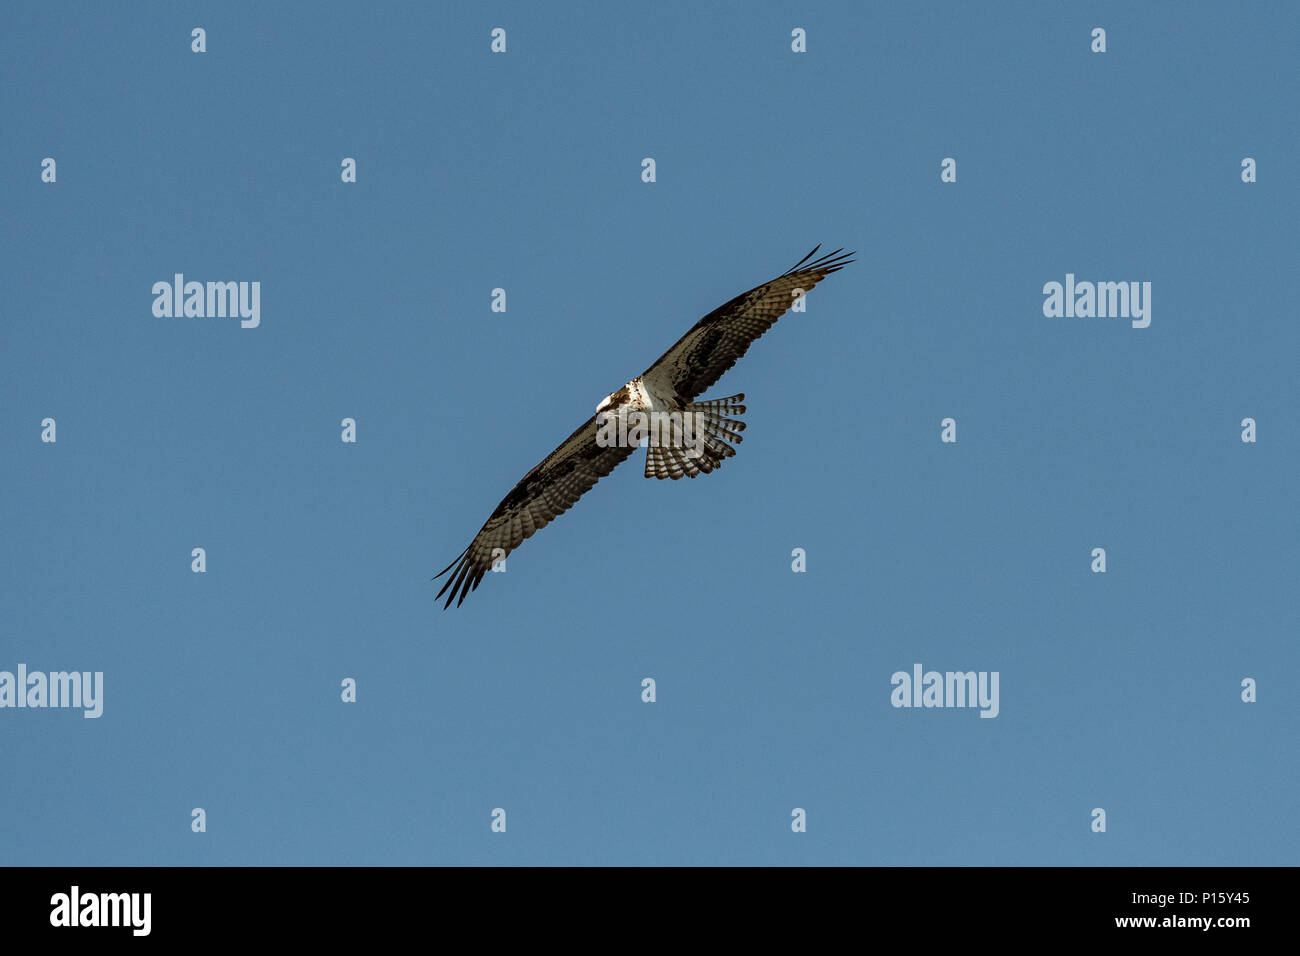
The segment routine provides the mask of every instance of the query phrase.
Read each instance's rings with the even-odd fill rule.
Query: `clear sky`
[[[0,670],[103,672],[102,717],[70,709],[0,709],[0,858],[21,864],[1297,864],[1297,471],[1297,8],[1296,4],[706,4],[332,4],[6,4],[0,16],[0,206],[5,312],[0,331]],[[510,557],[460,608],[443,612],[431,576],[459,553],[518,479],[707,311],[792,265],[817,243],[858,251],[709,392],[748,394],[747,439],[721,471],[693,481],[647,482],[639,453]],[[260,320],[155,316],[153,286],[185,280],[260,282]],[[922,670],[998,673],[999,709],[892,707],[892,675]],[[1076,282],[1149,282],[1150,322],[1044,315],[1044,287]]]

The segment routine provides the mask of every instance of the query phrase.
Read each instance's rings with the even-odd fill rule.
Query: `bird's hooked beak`
[[[597,414],[608,408],[620,406],[628,400],[629,389],[628,385],[609,395],[597,405]]]

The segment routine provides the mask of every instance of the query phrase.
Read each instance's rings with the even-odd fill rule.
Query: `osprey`
[[[494,565],[558,515],[643,444],[648,444],[644,477],[676,479],[710,473],[736,452],[728,441],[739,443],[745,423],[729,416],[744,415],[743,394],[696,402],[793,304],[823,278],[853,261],[842,249],[811,261],[819,245],[786,273],[735,298],[705,316],[643,374],[599,402],[596,413],[526,475],[500,503],[465,550],[434,579],[452,572],[434,600],[450,589],[444,610],[456,599],[458,607]]]

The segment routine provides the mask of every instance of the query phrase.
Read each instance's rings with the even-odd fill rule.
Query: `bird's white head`
[[[611,408],[615,408],[628,403],[630,397],[629,393],[629,389],[626,385],[614,393],[610,394],[599,403],[596,409],[597,414]]]

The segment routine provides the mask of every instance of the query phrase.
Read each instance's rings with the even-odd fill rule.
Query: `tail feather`
[[[701,474],[709,474],[722,465],[723,460],[734,456],[736,452],[729,442],[741,443],[745,422],[728,416],[745,414],[743,393],[728,397],[689,403],[682,410],[686,413],[694,413],[692,439],[695,444],[694,448],[685,447],[684,436],[675,430],[666,444],[650,445],[647,449],[645,477],[678,479],[684,476],[694,478]]]

